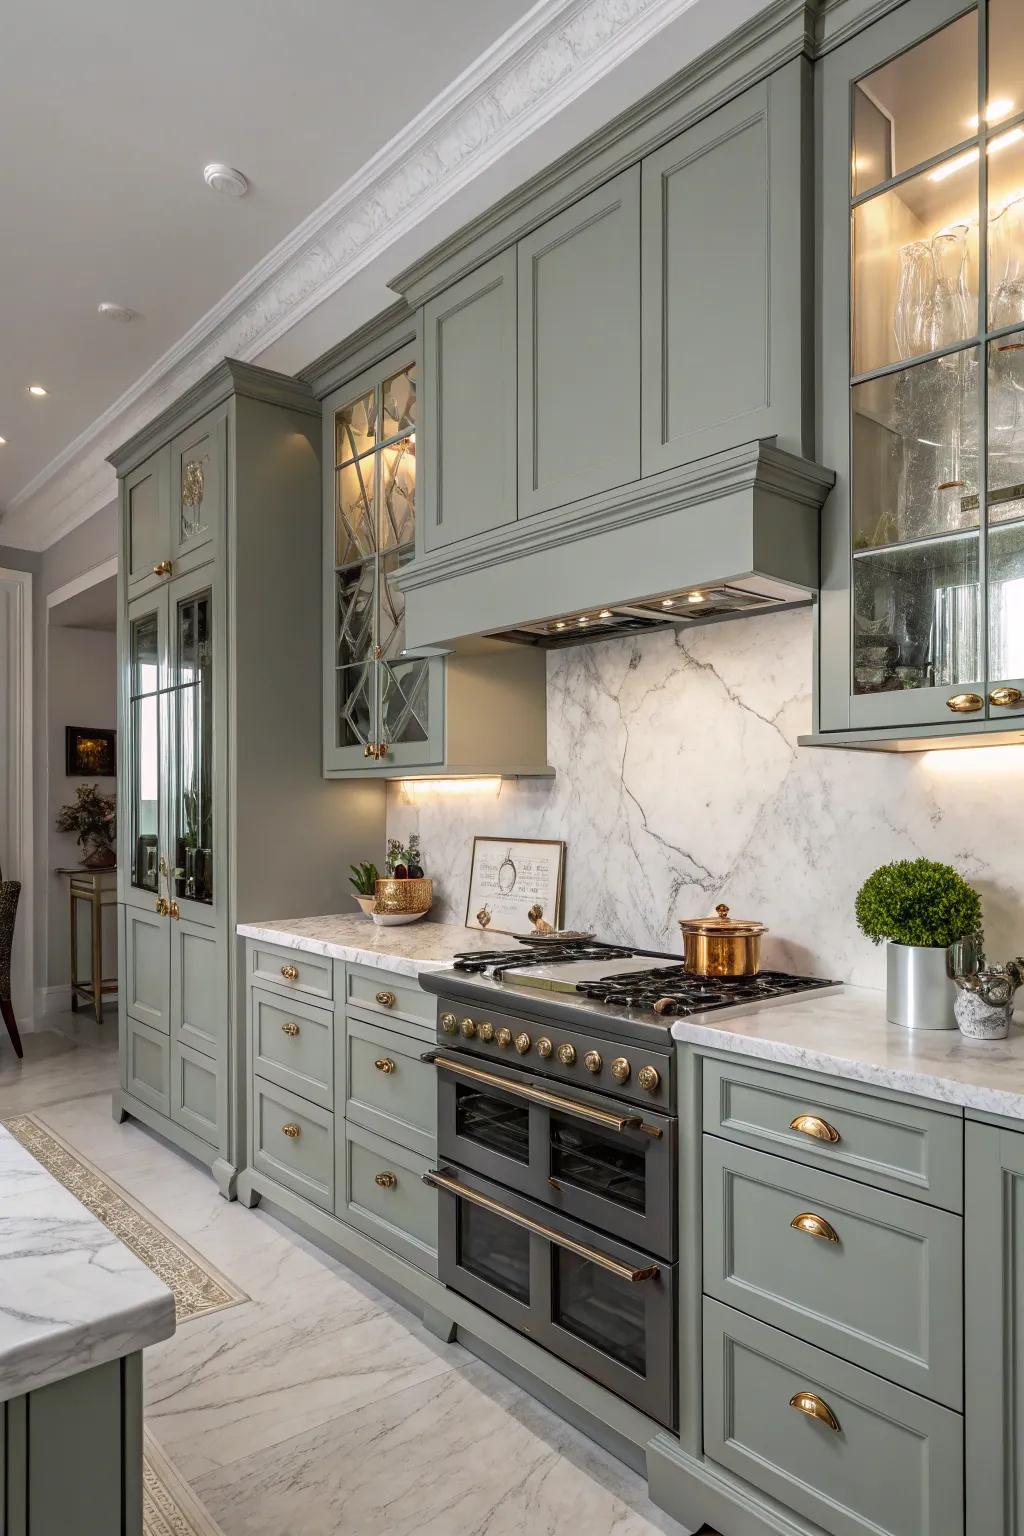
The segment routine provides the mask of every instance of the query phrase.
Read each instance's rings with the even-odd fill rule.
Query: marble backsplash
[[[811,719],[812,614],[800,610],[704,627],[684,635],[670,631],[551,653],[548,660],[548,734],[555,779],[442,784],[399,782],[388,789],[388,836],[420,834],[426,868],[435,881],[435,918],[463,922],[473,835],[558,837],[567,841],[565,921],[604,937],[677,952],[678,917],[708,913],[725,900],[735,915],[767,922],[763,962],[873,986],[884,985],[884,957],[857,931],[852,907],[859,884],[878,863],[922,855],[952,863],[978,888],[983,900],[989,958],[1002,959],[1024,950],[1024,747],[898,754],[797,747]]]

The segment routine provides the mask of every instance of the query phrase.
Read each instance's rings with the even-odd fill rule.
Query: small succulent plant
[[[350,880],[357,894],[364,896],[373,896],[379,875],[376,865],[371,862],[363,862],[358,865],[354,864],[350,865],[352,872]]]

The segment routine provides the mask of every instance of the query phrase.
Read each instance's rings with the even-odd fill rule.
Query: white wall
[[[471,789],[394,785],[389,792],[388,836],[421,835],[425,867],[440,893],[434,916],[463,923],[473,834],[532,835],[567,840],[567,923],[595,930],[600,937],[678,951],[678,917],[708,913],[723,899],[738,917],[758,917],[770,925],[764,961],[873,986],[883,985],[883,955],[860,936],[853,917],[854,894],[867,874],[882,861],[921,855],[953,863],[981,891],[990,959],[1024,952],[1024,747],[898,754],[797,747],[796,738],[811,727],[812,613],[809,609],[706,626],[682,638],[666,630],[639,640],[608,641],[550,654],[548,666],[549,760],[558,772],[554,782],[523,780]]]

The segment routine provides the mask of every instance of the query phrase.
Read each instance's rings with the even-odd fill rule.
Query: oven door
[[[488,1062],[485,1066],[440,1052],[434,1054],[438,1078],[438,1155],[660,1257],[673,1260],[676,1250],[675,1119],[583,1090],[569,1089],[536,1076]]]
[[[675,1267],[608,1238],[471,1173],[446,1165],[423,1176],[439,1193],[439,1278],[447,1285],[516,1329],[671,1430],[676,1426]]]

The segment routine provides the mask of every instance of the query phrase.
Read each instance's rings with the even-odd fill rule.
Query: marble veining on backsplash
[[[922,855],[954,863],[983,895],[989,954],[1000,959],[1024,950],[1024,819],[1019,812],[1024,747],[902,754],[797,747],[811,720],[812,616],[807,609],[707,626],[684,635],[670,631],[550,653],[548,661],[548,735],[555,780],[522,780],[453,789],[400,782],[389,789],[388,834],[404,838],[418,830],[435,890],[434,919],[464,922],[473,835],[560,837],[566,839],[566,920],[602,936],[675,952],[679,947],[678,918],[708,912],[722,899],[740,916],[757,916],[769,924],[763,963],[815,972],[873,987],[884,985],[883,955],[860,936],[853,917],[854,894],[865,875],[885,860]]]

